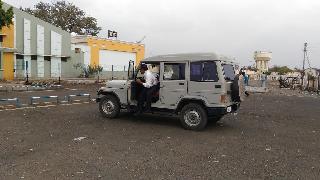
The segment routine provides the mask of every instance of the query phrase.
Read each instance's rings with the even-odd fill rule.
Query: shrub
[[[97,74],[102,72],[103,71],[103,67],[99,65],[86,65],[79,63],[77,64],[75,64],[74,67],[76,69],[80,68],[81,70],[80,78],[81,77],[83,77],[88,78],[96,76]]]

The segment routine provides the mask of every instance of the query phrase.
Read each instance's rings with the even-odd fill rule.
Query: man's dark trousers
[[[142,89],[138,99],[138,103],[137,106],[138,108],[138,112],[142,113],[143,112],[143,108],[144,102],[146,99],[148,88],[144,87],[142,87]]]
[[[151,86],[153,87],[147,88],[146,104],[146,111],[151,111],[151,106],[153,95],[156,90],[156,86]]]
[[[156,86],[153,86],[149,88],[143,87],[143,88],[139,96],[138,103],[138,110],[139,112],[143,112],[143,107],[145,100],[146,102],[146,111],[150,111],[151,110],[151,106],[153,94],[156,90]]]

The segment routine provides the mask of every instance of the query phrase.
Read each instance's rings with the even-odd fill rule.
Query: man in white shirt
[[[148,68],[146,64],[141,64],[141,68],[140,71],[144,76],[145,82],[143,82],[139,79],[136,80],[137,83],[143,86],[143,87],[138,99],[138,109],[137,114],[139,114],[143,112],[143,106],[145,99],[146,101],[146,112],[150,112],[151,110],[151,106],[152,96],[156,89],[156,86],[158,82],[157,78],[156,78],[152,72],[148,70]]]

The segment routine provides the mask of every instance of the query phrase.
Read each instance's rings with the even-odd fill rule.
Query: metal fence
[[[108,79],[106,80],[115,79],[127,79],[128,73],[128,66],[110,65],[102,65],[103,69],[103,71],[97,75],[101,79]]]
[[[123,79],[127,79],[128,73],[128,65],[123,66],[115,65],[102,65],[103,69],[103,71],[91,77],[95,79],[98,78],[106,80],[117,79],[121,80]],[[37,77],[37,72],[34,68],[37,68],[35,67],[30,65],[29,64],[27,68],[26,65],[23,61],[19,61],[17,60],[13,70],[14,72],[15,79],[20,80],[25,80],[27,79],[27,75],[30,80],[44,79],[59,79],[57,78],[49,78],[51,77],[45,78],[41,78]],[[62,71],[61,78],[61,79],[68,78],[77,78],[81,77],[81,72],[79,69],[79,74],[75,73],[74,77],[65,76]],[[0,75],[4,73],[1,70],[0,74],[1,73]],[[47,68],[47,72],[49,70],[50,71],[50,66],[48,70]],[[50,72],[45,73],[50,74]],[[28,68],[32,68],[31,72],[31,69]],[[29,73],[26,72],[29,71]]]

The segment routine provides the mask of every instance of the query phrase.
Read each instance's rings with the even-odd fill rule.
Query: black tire
[[[183,127],[188,130],[193,130],[198,131],[202,130],[206,127],[208,120],[207,113],[204,109],[200,104],[192,103],[185,105],[182,109],[180,113],[180,121]]]
[[[120,113],[120,104],[118,98],[113,95],[105,95],[100,101],[99,106],[99,110],[104,117],[112,119],[118,117]]]

